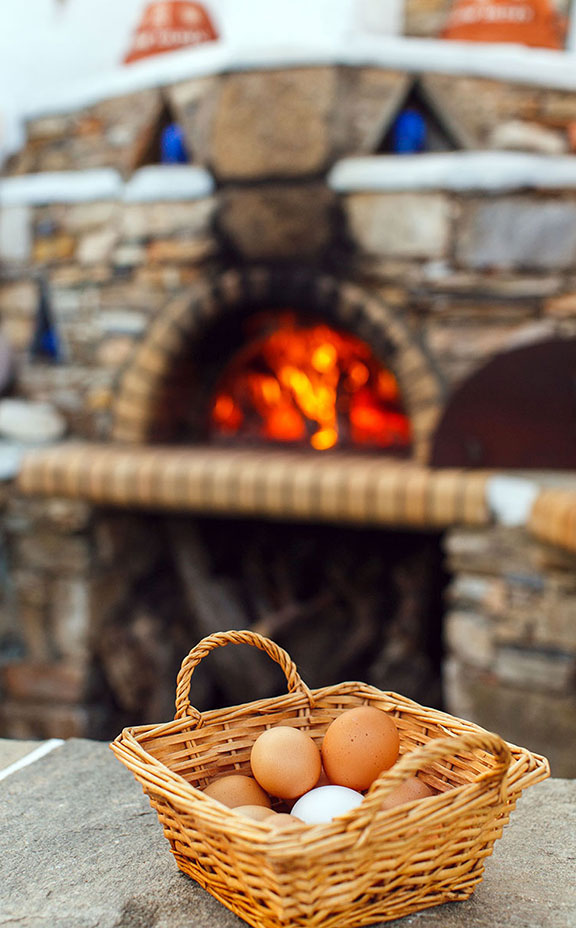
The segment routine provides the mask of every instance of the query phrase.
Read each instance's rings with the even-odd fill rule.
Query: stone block
[[[223,232],[237,252],[249,260],[303,257],[310,258],[317,257],[330,244],[333,227],[332,219],[333,199],[329,191],[319,186],[279,186],[267,185],[249,189],[228,190],[224,193],[220,219]]]
[[[576,260],[576,203],[552,199],[540,199],[523,197],[473,201],[466,208],[457,234],[456,255],[460,264],[477,269],[532,269],[551,270],[572,268]]]
[[[494,638],[492,623],[487,617],[481,614],[464,611],[453,611],[448,613],[445,619],[445,642],[449,653],[453,654],[460,660],[472,666],[488,670],[493,664],[495,655]]]
[[[21,645],[27,658],[36,661],[47,661],[53,658],[54,652],[47,617],[47,608],[46,603],[30,601],[26,601],[25,597],[17,593],[13,608],[14,612],[12,621],[17,623]]]
[[[3,737],[22,739],[43,739],[58,738],[64,740],[89,736],[98,737],[103,711],[96,707],[65,705],[48,705],[44,702],[25,704],[7,699],[0,707],[0,731]]]
[[[576,777],[576,755],[574,751],[574,732],[576,728],[576,693],[557,694],[534,687],[529,680],[524,687],[513,685],[500,681],[491,673],[475,669],[451,658],[446,663],[444,669],[444,692],[447,711],[456,716],[468,719],[489,730],[498,732],[505,739],[548,757],[551,765],[552,775],[556,777]]]
[[[546,315],[560,319],[565,319],[576,318],[576,293],[572,292],[568,292],[551,298],[547,300],[544,306],[544,311]]]
[[[490,135],[489,142],[491,148],[506,150],[526,151],[548,155],[562,155],[569,151],[568,140],[565,133],[542,126],[536,123],[513,120],[496,125]]]
[[[411,78],[405,73],[374,68],[348,68],[340,72],[343,82],[338,94],[338,107],[335,116],[334,142],[337,155],[342,156],[375,153],[411,84]]]
[[[503,682],[528,688],[528,687],[553,693],[572,694],[576,697],[576,655],[552,651],[541,651],[535,648],[525,648],[500,646],[497,651],[494,669],[499,679]]]
[[[39,530],[33,535],[20,537],[17,542],[17,552],[21,565],[25,568],[45,570],[51,573],[66,574],[88,571],[91,563],[91,547],[88,539],[83,537],[69,536],[64,536],[45,530]]]
[[[441,258],[446,254],[449,243],[452,214],[452,206],[448,198],[441,194],[388,193],[384,194],[355,194],[345,198],[344,204],[348,222],[349,232],[356,246],[368,254],[401,258]]]
[[[69,316],[75,316],[85,308],[87,292],[92,292],[86,289],[80,290],[61,287],[52,287],[50,293],[51,306],[59,318]],[[93,308],[97,310],[97,304]],[[95,296],[97,300],[97,294]]]
[[[222,179],[244,179],[272,177],[289,177],[318,173],[326,167],[332,151],[331,122],[337,91],[337,73],[335,68],[319,67],[231,74],[223,77],[211,137],[211,165],[216,175]]]
[[[214,255],[217,248],[216,242],[210,238],[193,240],[173,239],[154,241],[149,244],[146,251],[146,260],[152,264],[190,264],[199,263]]]
[[[191,239],[206,236],[210,231],[216,204],[215,198],[209,197],[189,202],[131,203],[123,205],[120,221],[120,235],[125,240],[147,240],[181,234]]]
[[[121,335],[135,337],[142,335],[146,329],[148,321],[147,317],[145,313],[126,308],[127,309],[105,309],[100,312],[99,317],[100,329],[106,335]]]
[[[189,156],[198,164],[209,164],[211,153],[211,131],[218,98],[218,90],[222,78],[218,76],[191,79],[166,88],[165,89],[168,99],[184,132]]]
[[[498,642],[507,642],[514,645],[525,645],[545,649],[553,649],[567,653],[576,654],[576,597],[572,591],[550,589],[545,577],[543,590],[519,588],[513,576],[507,582],[501,581],[501,602],[491,612],[495,620],[495,631]],[[487,609],[496,604],[487,602]]]
[[[69,115],[51,115],[29,120],[26,124],[27,137],[31,141],[42,139],[43,140],[51,138],[57,139],[61,138],[70,132],[74,119]]]
[[[138,267],[144,263],[146,258],[146,250],[145,246],[138,244],[125,244],[116,248],[113,254],[112,261],[115,268],[131,268]]]
[[[38,498],[12,495],[9,508],[6,517],[6,523],[10,532],[19,534],[28,533],[35,533],[40,527],[64,534],[72,534],[84,531],[89,527],[92,515],[92,507],[84,501],[61,498]]]
[[[0,323],[2,334],[6,339],[11,348],[18,352],[27,352],[31,346],[35,330],[35,320],[31,317],[25,317],[18,314],[13,315],[3,314]]]
[[[96,163],[91,166],[114,166],[124,172],[135,170],[156,129],[162,108],[160,92],[156,89],[148,89],[124,96],[114,97],[97,104],[84,114],[85,122],[78,125],[75,140],[76,155],[81,149],[84,137],[87,143],[84,147],[89,151],[96,148]],[[100,143],[97,147],[93,144],[95,139]]]
[[[118,238],[118,232],[113,228],[105,229],[91,232],[83,236],[79,242],[77,250],[77,257],[80,263],[88,265],[106,263],[110,258],[113,250]]]
[[[201,267],[189,267],[181,265],[150,265],[136,268],[134,272],[136,287],[146,289],[154,304],[150,309],[150,317],[156,317],[167,297],[181,293],[199,281],[205,273],[205,269]]]
[[[98,346],[96,353],[96,360],[98,364],[108,368],[118,369],[128,362],[136,346],[136,342],[132,337],[125,335],[109,336],[103,339]]]
[[[23,263],[29,260],[32,249],[31,214],[30,207],[17,205],[15,206],[5,206],[0,209],[0,263]]]
[[[437,73],[428,73],[421,78],[422,91],[436,109],[445,123],[456,132],[456,136],[468,148],[475,149],[487,147],[490,135],[497,123],[513,120],[534,120],[540,100],[540,92],[529,85],[525,86],[479,77]]]
[[[0,684],[9,699],[26,702],[39,702],[73,704],[81,702],[84,698],[88,683],[86,667],[77,662],[73,663],[42,663],[35,661],[23,661],[15,663],[9,663],[0,670]]]
[[[69,534],[82,532],[89,528],[93,514],[92,506],[88,503],[80,500],[51,498],[49,499],[35,501],[39,511],[38,520],[55,530],[64,534]]]
[[[33,282],[29,280],[19,280],[14,282],[0,281],[0,314],[5,315],[6,313],[24,315],[30,317],[34,316],[37,307],[39,294],[37,285]]]
[[[37,239],[33,248],[33,259],[36,264],[48,264],[66,261],[70,259],[74,256],[76,247],[76,239],[72,236],[64,234],[58,234],[51,237]]]
[[[50,618],[50,625],[54,651],[61,659],[73,661],[82,661],[88,654],[94,630],[93,623],[94,616],[91,581],[82,577],[57,576],[51,583]]]
[[[111,224],[116,218],[121,207],[117,203],[110,201],[91,202],[72,204],[68,206],[62,215],[60,223],[63,230],[72,234],[78,234],[92,231]]]

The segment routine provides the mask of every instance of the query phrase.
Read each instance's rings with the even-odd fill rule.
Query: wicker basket
[[[217,633],[201,641],[185,659],[178,677],[175,720],[166,724],[125,729],[111,745],[116,756],[133,772],[156,809],[179,868],[252,926],[345,926],[349,928],[393,919],[444,902],[468,898],[482,878],[484,863],[524,788],[550,775],[547,761],[468,722],[419,705],[408,699],[361,683],[351,682],[309,691],[288,654],[271,641],[247,630]],[[201,791],[215,778],[233,772],[250,772],[249,757],[254,739],[268,727],[285,723],[307,731],[319,746],[328,724],[344,710],[362,704],[377,706],[393,714],[399,731],[401,759],[372,785],[360,806],[327,824],[307,826],[295,823],[281,829],[248,819],[208,797]],[[202,714],[189,705],[188,697],[192,671],[212,649],[231,643],[249,643],[266,652],[286,673],[288,694]],[[390,789],[415,772],[438,793],[384,812],[380,804]]]

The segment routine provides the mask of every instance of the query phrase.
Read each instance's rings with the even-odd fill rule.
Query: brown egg
[[[271,795],[286,799],[296,799],[316,785],[321,771],[321,762],[320,751],[310,736],[301,730],[287,726],[277,726],[263,732],[256,740],[252,749],[250,761],[253,774],[260,785]]]
[[[262,821],[278,817],[277,814],[271,809],[261,805],[244,805],[235,807],[234,811],[256,821]]]
[[[385,810],[419,799],[431,796],[435,794],[433,789],[417,777],[410,777],[392,790],[382,801],[381,808]]]
[[[233,774],[222,777],[213,782],[204,790],[205,794],[232,808],[245,805],[256,805],[271,808],[270,798],[253,777],[240,774]]]
[[[378,774],[392,766],[398,757],[399,747],[399,735],[393,719],[389,714],[373,706],[360,706],[345,711],[332,722],[325,733],[322,745],[322,760],[325,771],[331,783],[360,791],[367,790]]]
[[[301,819],[288,813],[278,813],[271,816],[267,821],[273,828],[281,828],[296,824],[303,824]]]

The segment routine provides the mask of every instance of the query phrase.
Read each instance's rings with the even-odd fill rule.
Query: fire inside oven
[[[365,447],[402,452],[409,449],[411,442],[410,422],[402,406],[398,383],[394,374],[379,361],[365,342],[351,334],[331,327],[323,322],[309,322],[288,310],[258,315],[251,320],[251,336],[240,350],[232,357],[219,378],[210,405],[210,430],[212,439],[299,444],[321,451],[333,448]]]

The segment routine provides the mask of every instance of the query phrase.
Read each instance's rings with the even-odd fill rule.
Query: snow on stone
[[[5,398],[0,401],[0,436],[15,442],[29,443],[35,445],[50,443],[57,441],[65,435],[67,428],[66,421],[56,407],[47,402],[33,401],[17,398]]]
[[[124,189],[123,198],[126,202],[148,202],[193,200],[208,196],[214,191],[214,181],[212,175],[205,169],[197,166],[177,165],[169,165],[145,167],[137,171],[127,183]]]
[[[348,35],[345,40],[340,36],[318,35],[298,44],[261,44],[245,45],[220,42],[209,43],[197,48],[185,49],[143,60],[127,67],[118,67],[97,78],[75,82],[73,88],[47,88],[45,97],[38,96],[25,115],[30,117],[70,111],[117,96],[202,76],[230,71],[328,65],[369,66],[419,73],[430,72],[467,75],[567,90],[576,90],[575,56],[567,53],[512,45],[446,41],[411,37]]]
[[[199,199],[210,195],[214,189],[214,182],[211,174],[206,169],[196,166],[178,165],[174,166],[160,165],[143,168],[135,172],[131,179],[125,183],[118,172],[112,169],[77,171],[50,172],[7,178],[0,183],[0,207],[10,207],[56,203],[74,203],[122,199],[127,202],[144,202]]]
[[[328,176],[329,186],[338,193],[428,190],[479,191],[493,193],[525,188],[554,190],[576,188],[576,159],[572,156],[551,156],[511,152],[452,152],[448,153],[411,155],[388,155],[346,158],[335,164]]]
[[[498,475],[490,478],[487,484],[486,495],[489,508],[498,523],[507,526],[517,526],[526,525],[529,519],[532,507],[539,493],[538,483],[520,478]]]
[[[123,182],[119,173],[112,169],[103,169],[99,170],[48,172],[5,178],[0,184],[0,206],[31,205],[40,205],[54,203],[70,203],[117,199],[122,195]]]

